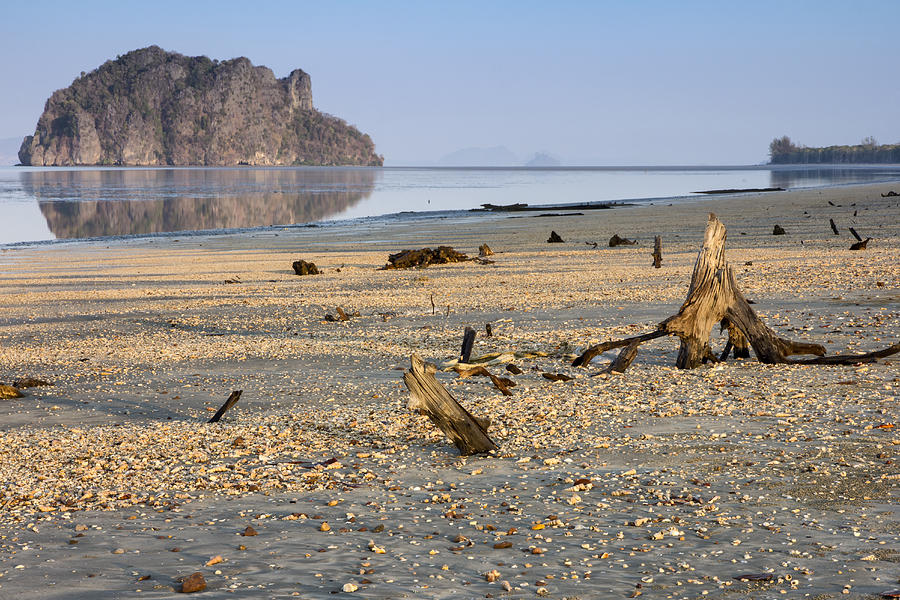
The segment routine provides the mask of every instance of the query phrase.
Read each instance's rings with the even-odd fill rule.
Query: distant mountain
[[[0,138],[0,166],[16,165],[19,161],[17,154],[19,148],[22,142],[22,138],[18,137],[12,138]]]
[[[22,164],[40,166],[85,165],[191,165],[214,166],[243,165],[381,165],[384,159],[375,153],[373,140],[342,120],[314,109],[309,75],[298,68],[282,79],[276,79],[272,71],[243,57],[219,62],[205,56],[189,57],[153,46],[127,53],[78,78],[67,88],[55,91],[47,101],[33,136],[25,137],[18,155]]]
[[[504,146],[496,146],[487,148],[477,147],[467,148],[459,150],[444,156],[437,162],[441,166],[455,166],[492,167],[515,166],[520,164],[520,160],[509,149]]]
[[[560,166],[560,160],[551,154],[542,152],[538,152],[533,155],[534,156],[523,165],[527,167],[553,167]]]

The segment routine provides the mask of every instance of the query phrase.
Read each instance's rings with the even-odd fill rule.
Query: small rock
[[[124,554],[125,552],[126,551],[122,548],[117,548],[112,551],[112,554]]]
[[[564,243],[564,241],[555,231],[551,231],[550,237],[548,238],[547,243]]]
[[[776,224],[773,229],[773,235],[785,235],[786,233],[785,231],[780,225]]]
[[[183,580],[180,592],[183,593],[190,593],[199,592],[205,590],[207,586],[206,582],[201,572],[195,572]]]
[[[241,534],[243,536],[249,537],[250,536],[256,536],[259,534],[258,533],[252,526],[248,526]]]
[[[494,254],[494,253],[491,249],[487,244],[482,244],[479,248],[479,256],[482,257],[490,256]]]
[[[342,590],[343,592],[347,593],[351,593],[356,591],[360,588],[355,584],[351,582],[343,585]]]
[[[495,569],[493,569],[485,573],[484,576],[486,581],[491,583],[497,581],[500,576],[500,572]]]
[[[216,555],[210,559],[205,563],[205,566],[209,567],[217,564],[223,562],[224,558],[220,555]]]
[[[326,522],[323,521],[318,529],[323,532],[327,532],[331,530],[331,529],[330,525]]]
[[[76,524],[75,528],[74,528],[76,532],[80,532],[88,530],[88,526],[83,524]]]

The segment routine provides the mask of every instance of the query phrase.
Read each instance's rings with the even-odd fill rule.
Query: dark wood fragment
[[[410,370],[404,373],[404,381],[410,393],[410,399],[406,407],[426,415],[456,446],[462,455],[486,453],[499,448],[487,435],[489,420],[485,418],[476,418],[463,408],[435,378],[436,366],[427,363],[417,355],[412,355]]]
[[[430,248],[424,248],[417,250],[404,250],[398,253],[389,255],[387,264],[382,269],[397,269],[419,267],[423,268],[433,264],[442,264],[466,261],[470,259],[464,254],[459,252],[448,246],[440,246],[433,250]]]
[[[551,373],[545,372],[541,374],[545,378],[551,381],[569,381],[573,379],[573,377],[560,373]]]
[[[476,331],[470,327],[466,327],[464,331],[464,336],[461,349],[460,360],[461,363],[467,363],[470,359],[471,353],[476,335]]]
[[[479,256],[481,257],[485,257],[493,255],[494,253],[491,249],[487,244],[482,244],[479,248]]]
[[[492,337],[492,327],[491,323],[486,323],[485,325],[485,329],[486,337]]]
[[[856,241],[863,241],[863,239],[853,227],[850,227],[849,230],[853,236],[858,240]]]
[[[237,403],[242,394],[242,390],[234,390],[230,395],[226,401],[222,406],[208,422],[209,423],[215,423],[219,421],[225,413]]]
[[[550,237],[548,238],[547,243],[564,243],[564,241],[555,231],[551,231]]]
[[[320,274],[319,270],[315,264],[301,259],[293,262],[292,267],[296,275],[311,275]]]
[[[610,239],[608,243],[609,247],[614,247],[622,245],[637,245],[637,241],[621,237],[617,234],[614,234]]]
[[[661,268],[662,261],[661,246],[661,236],[657,235],[654,241],[654,250],[652,254],[653,260],[653,264],[654,268]]]
[[[519,367],[512,363],[508,363],[505,368],[507,371],[515,375],[520,375],[523,371]]]
[[[780,225],[776,224],[773,229],[773,235],[785,235],[786,233],[785,231]]]
[[[852,244],[850,247],[850,250],[862,250],[866,249],[868,242],[873,238],[865,238],[867,239]]]
[[[25,377],[15,380],[12,384],[12,386],[21,389],[29,388],[33,387],[50,386],[54,385],[50,382],[37,378],[29,377]]]
[[[835,235],[839,235],[839,231],[833,219],[834,218],[830,219],[829,220],[831,229]]]

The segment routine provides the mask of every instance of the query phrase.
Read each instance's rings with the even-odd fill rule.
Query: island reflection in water
[[[314,222],[338,215],[369,196],[373,191],[380,172],[374,169],[334,168],[262,169],[239,168],[235,169],[96,169],[22,172],[20,177],[24,191],[35,197],[51,231],[59,239],[132,235],[198,230],[242,228]]]

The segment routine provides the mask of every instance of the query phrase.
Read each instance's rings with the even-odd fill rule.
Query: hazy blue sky
[[[0,18],[0,138],[31,134],[48,95],[115,55],[152,44],[185,54],[224,59],[242,55],[273,69],[280,78],[298,66],[311,74],[315,107],[346,119],[371,135],[390,164],[432,160],[463,147],[504,145],[521,156],[545,149],[570,162],[604,164],[744,164],[765,161],[770,139],[783,133],[806,145],[853,143],[870,134],[883,143],[900,142],[900,45],[900,1],[770,1],[488,2],[372,2],[132,1],[46,0],[39,2],[4,2]]]

